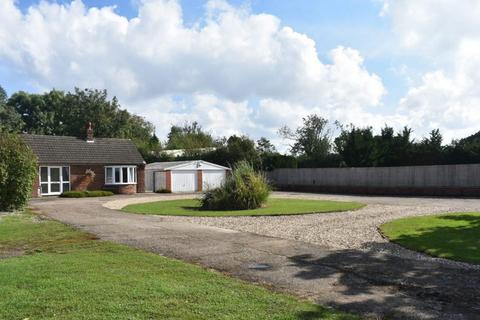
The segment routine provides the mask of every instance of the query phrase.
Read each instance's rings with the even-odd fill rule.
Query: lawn
[[[320,200],[286,199],[270,198],[267,202],[265,207],[251,210],[214,211],[200,210],[200,203],[198,199],[179,200],[161,201],[146,203],[128,205],[121,210],[128,212],[141,214],[158,215],[193,216],[206,216],[210,217],[231,216],[251,216],[274,215],[289,215],[345,211],[359,209],[365,205],[354,202],[344,202]]]
[[[399,219],[385,224],[381,226],[382,232],[392,241],[411,249],[424,252],[433,256],[480,264],[480,213],[455,213],[432,216],[425,216]]]
[[[348,320],[358,318],[307,302],[286,294],[272,292],[262,287],[246,283],[203,268],[125,246],[97,240],[93,236],[56,222],[41,220],[29,212],[18,215],[0,218],[0,258],[0,289],[0,319],[325,319]],[[22,256],[6,258],[9,254],[23,252]]]

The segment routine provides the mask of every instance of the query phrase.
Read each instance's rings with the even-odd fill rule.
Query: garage
[[[160,192],[158,191],[177,193],[192,193],[219,187],[225,180],[229,168],[212,163],[200,160],[195,160],[191,161],[156,162],[156,163],[147,164],[145,168],[145,188],[146,192]]]

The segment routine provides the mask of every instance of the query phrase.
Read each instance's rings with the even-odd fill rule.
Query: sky
[[[415,137],[420,139],[433,129],[440,128],[446,142],[472,134],[480,130],[480,14],[480,0],[355,0],[329,1],[307,0],[78,0],[0,0],[0,84],[11,94],[17,91],[42,92],[54,89],[71,90],[75,87],[107,89],[110,95],[118,97],[122,107],[142,116],[154,124],[158,135],[164,138],[172,124],[196,121],[215,136],[245,134],[255,139],[267,136],[283,151],[287,146],[276,133],[281,126],[297,127],[307,115],[315,113],[330,120],[360,126],[371,126],[377,131],[387,124],[397,129],[407,126],[413,128]]]

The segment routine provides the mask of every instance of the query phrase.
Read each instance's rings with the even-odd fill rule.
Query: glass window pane
[[[115,168],[115,183],[121,183],[121,181],[120,168]]]
[[[48,182],[48,167],[42,167],[41,166],[40,171],[41,182]]]
[[[134,171],[134,181],[136,184],[137,180],[137,169],[135,166]]]
[[[62,167],[62,176],[63,182],[65,182],[69,181],[69,167]]]
[[[53,182],[59,182],[60,180],[60,169],[58,168],[50,168],[50,181]]]
[[[133,167],[129,167],[128,170],[128,180],[130,183],[134,182],[134,178]]]
[[[51,182],[50,187],[52,193],[59,192],[60,192],[60,183],[52,183]]]
[[[41,194],[48,194],[48,184],[41,184]]]
[[[68,183],[63,183],[63,192],[70,191],[70,184]]]
[[[123,183],[127,183],[128,181],[128,169],[127,167],[123,167],[122,170],[122,179],[123,177],[122,181]]]
[[[106,170],[106,183],[109,184],[113,183],[113,168],[111,168],[107,167]]]

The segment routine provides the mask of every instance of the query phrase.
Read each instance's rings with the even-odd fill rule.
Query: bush
[[[24,207],[32,193],[33,183],[38,173],[36,158],[32,151],[18,135],[4,133],[0,133],[0,211],[9,211],[18,210]]]
[[[158,193],[171,193],[171,191],[167,189],[160,189],[154,192]]]
[[[201,210],[243,210],[260,208],[266,201],[270,192],[270,187],[264,175],[255,171],[253,167],[245,161],[240,161],[234,168],[232,172],[221,187],[206,191],[201,201]]]
[[[114,193],[110,191],[97,190],[95,191],[68,191],[64,192],[60,195],[61,197],[70,198],[75,198],[94,197],[99,197],[110,196],[114,195]]]

